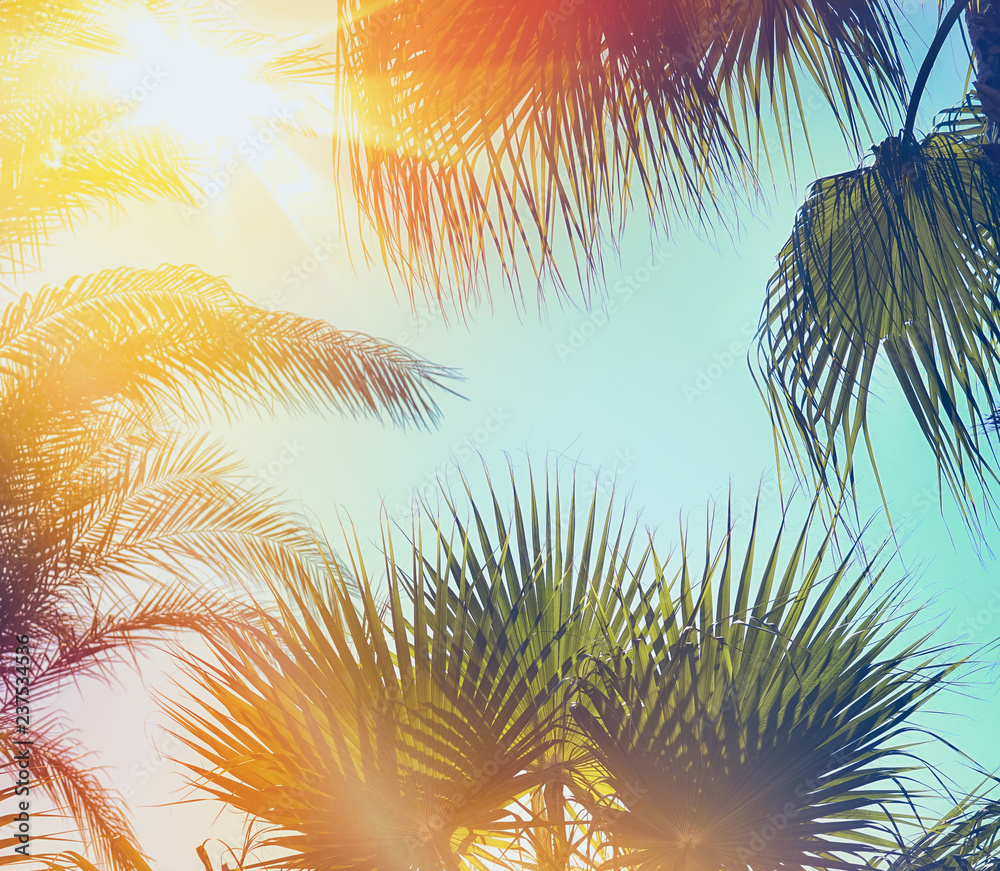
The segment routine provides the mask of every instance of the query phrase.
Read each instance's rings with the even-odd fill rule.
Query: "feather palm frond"
[[[262,487],[248,482],[239,459],[209,439],[177,431],[180,424],[200,422],[212,411],[234,414],[249,407],[262,412],[278,404],[294,411],[331,407],[347,413],[384,416],[399,423],[432,424],[438,412],[430,391],[449,373],[388,344],[290,314],[270,314],[247,303],[223,281],[191,267],[166,266],[156,270],[110,270],[26,295],[0,316],[0,611],[5,628],[0,653],[6,667],[15,652],[17,635],[28,634],[33,647],[32,699],[41,705],[70,681],[108,676],[112,662],[181,630],[211,634],[253,616],[232,599],[232,586],[283,582],[293,589],[321,590],[331,555],[304,523]],[[125,816],[100,797],[99,780],[64,752],[43,721],[31,731],[39,753],[49,740],[60,771],[39,783],[95,842],[109,868],[122,871],[133,866],[115,845],[119,836],[131,837]],[[9,742],[15,733],[13,668],[5,668],[0,703],[0,738]]]
[[[432,424],[439,412],[429,392],[454,373],[423,360],[394,345],[361,334],[337,330],[326,323],[283,312],[267,312],[238,295],[224,280],[190,266],[164,265],[154,270],[114,269],[71,279],[61,287],[48,286],[8,307],[0,324],[0,378],[17,376],[27,368],[65,385],[70,397],[125,401],[145,410],[165,409],[184,420],[203,420],[206,410],[230,412],[240,405],[266,409],[279,405],[294,411],[314,411],[332,407],[354,415],[385,414],[395,423]]]
[[[572,249],[582,278],[599,271],[604,227],[617,235],[635,200],[659,226],[676,219],[710,221],[720,215],[728,191],[740,197],[756,190],[756,165],[768,161],[764,129],[775,117],[786,158],[797,119],[805,122],[800,79],[810,78],[824,99],[839,110],[844,129],[854,139],[859,105],[872,102],[892,117],[903,90],[892,17],[880,2],[673,2],[574,0],[552,5],[525,0],[501,2],[341,0],[337,64],[342,87],[351,94],[341,105],[349,135],[337,147],[348,157],[361,213],[374,228],[382,257],[399,271],[409,287],[466,306],[489,286],[486,276],[495,266],[512,290],[522,269],[541,286],[549,278],[564,287],[555,265],[557,250]]]

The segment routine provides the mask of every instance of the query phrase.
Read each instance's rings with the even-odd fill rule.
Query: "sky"
[[[654,532],[660,550],[669,551],[684,523],[698,530],[712,504],[721,508],[731,491],[739,534],[758,491],[765,528],[775,528],[781,513],[771,426],[747,365],[768,279],[809,180],[855,166],[825,111],[809,111],[816,171],[803,154],[796,183],[780,180],[754,214],[743,212],[739,233],[711,238],[681,226],[655,236],[641,211],[634,214],[621,241],[619,262],[608,249],[605,299],[591,310],[551,301],[540,317],[529,289],[527,307],[518,308],[497,281],[494,299],[463,324],[419,303],[412,309],[400,282],[361,256],[349,185],[331,163],[330,120],[321,107],[309,110],[316,138],[280,132],[271,141],[233,115],[231,70],[221,68],[199,84],[203,99],[193,110],[216,139],[202,148],[206,169],[219,189],[203,208],[189,211],[174,203],[130,204],[117,217],[102,214],[56,239],[43,256],[42,271],[16,283],[18,292],[109,267],[188,263],[229,279],[235,288],[253,300],[398,342],[428,359],[460,370],[459,396],[439,394],[442,419],[433,431],[395,429],[375,421],[327,417],[244,421],[216,429],[244,455],[252,472],[332,533],[347,516],[375,551],[381,515],[406,527],[414,496],[435,500],[438,479],[457,486],[461,469],[477,494],[484,494],[484,468],[502,484],[509,463],[523,482],[528,468],[576,471],[579,482],[627,504],[628,515]],[[890,375],[883,372],[869,418],[901,550],[886,577],[910,579],[913,604],[924,605],[921,624],[939,640],[981,643],[1000,635],[1000,573],[992,556],[977,553],[947,502],[944,518],[938,509],[934,461]],[[88,685],[60,700],[107,777],[133,807],[142,846],[163,871],[199,871],[193,847],[212,835],[235,840],[233,820],[216,819],[217,805],[165,803],[187,798],[177,766],[163,757],[184,753],[166,734],[152,694],[172,692],[173,667],[163,657],[151,657],[141,675],[123,671],[119,686]],[[993,676],[987,669],[967,692],[940,698],[941,715],[924,718],[986,768],[1000,767],[1000,747],[985,738],[1000,712]],[[333,4],[225,0],[232,15],[252,26],[326,35]],[[960,43],[952,41],[937,67],[921,111],[924,130],[931,112],[960,101],[966,70]],[[932,29],[935,5],[907,2],[901,24],[917,58]],[[162,45],[164,74],[141,109],[155,120],[185,67]],[[866,542],[876,548],[888,531],[868,486],[858,513],[872,524]],[[941,752],[942,768],[969,788],[975,783],[954,755]],[[334,193],[341,186],[349,238],[341,237]],[[140,70],[114,70],[123,89],[134,87]],[[790,515],[799,519],[808,499],[798,497]],[[210,127],[233,121],[227,133]]]

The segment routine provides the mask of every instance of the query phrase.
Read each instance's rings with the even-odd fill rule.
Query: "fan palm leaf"
[[[521,867],[568,868],[585,865],[675,867],[689,829],[690,868],[805,867],[860,869],[873,850],[891,847],[889,805],[907,807],[903,785],[915,766],[902,739],[909,719],[957,667],[920,641],[898,642],[910,622],[892,597],[874,597],[879,571],[853,565],[853,554],[828,566],[833,533],[821,531],[818,546],[807,541],[814,510],[785,556],[782,530],[759,568],[757,521],[742,552],[730,540],[708,550],[701,587],[692,580],[690,546],[682,540],[679,566],[672,579],[650,545],[630,557],[630,537],[610,510],[577,510],[572,497],[557,510],[554,490],[523,505],[513,488],[513,513],[503,511],[493,487],[481,511],[473,500],[468,524],[452,503],[447,525],[415,523],[408,571],[396,560],[388,529],[384,551],[389,600],[381,610],[355,541],[352,565],[361,593],[338,581],[334,601],[279,592],[279,614],[264,632],[235,631],[217,641],[214,659],[185,658],[197,681],[184,702],[165,702],[186,741],[204,760],[193,766],[196,785],[247,815],[258,826],[255,847],[282,851],[253,857],[269,866],[303,868]],[[789,828],[758,850],[748,843],[771,814],[785,813]]]
[[[909,871],[916,868],[932,871],[981,871],[995,867],[997,849],[1000,844],[1000,806],[988,797],[972,794],[959,801],[933,824],[925,827],[918,836],[898,845],[895,849],[880,856],[872,865],[888,871]]]
[[[890,138],[877,148],[871,165],[815,182],[798,214],[791,237],[779,255],[762,319],[761,366],[772,419],[790,454],[804,447],[801,466],[817,472],[826,483],[835,475],[853,480],[855,451],[862,438],[877,476],[877,466],[865,418],[878,356],[884,353],[936,458],[941,479],[956,496],[971,524],[979,522],[971,484],[986,487],[996,479],[994,447],[984,429],[996,404],[998,351],[996,275],[1000,266],[994,234],[1000,223],[1000,184],[994,147],[975,138],[941,131],[920,141]],[[950,126],[963,123],[960,115],[945,122]]]
[[[832,573],[826,574],[832,532],[821,533],[818,546],[807,541],[816,506],[786,551],[784,527],[770,544],[759,542],[756,515],[745,546],[737,546],[729,535],[718,549],[709,547],[700,578],[681,544],[683,564],[672,578],[659,571],[629,644],[592,669],[573,712],[602,766],[590,788],[590,803],[609,855],[603,867],[681,868],[693,871],[758,868],[864,869],[867,855],[886,844],[892,803],[907,808],[905,784],[913,764],[892,758],[909,755],[902,739],[908,719],[932,697],[956,663],[941,663],[939,651],[925,648],[926,638],[896,644],[912,618],[898,615],[894,595],[875,597],[873,590],[882,573],[869,564],[856,565],[853,553],[832,563]],[[764,545],[763,568],[756,567],[758,546]]]
[[[557,249],[573,250],[580,273],[589,275],[600,263],[600,237],[608,224],[616,235],[635,196],[658,224],[674,218],[711,219],[727,189],[745,193],[755,188],[755,163],[766,161],[765,122],[776,117],[782,151],[789,149],[794,121],[804,121],[800,77],[810,79],[840,115],[848,135],[855,133],[859,104],[874,103],[884,114],[899,102],[902,82],[891,14],[876,0],[766,3],[700,2],[610,4],[569,0],[561,4],[443,0],[417,3],[340,0],[338,54],[340,83],[351,98],[342,105],[352,137],[337,147],[348,155],[361,212],[375,229],[382,258],[397,268],[409,285],[465,305],[486,283],[484,272],[497,266],[511,287],[524,268],[540,283],[551,276],[561,283],[555,264]]]
[[[198,678],[191,705],[167,705],[182,728],[181,738],[198,750],[206,762],[193,767],[201,787],[263,826],[253,847],[280,851],[262,860],[264,867],[381,869],[420,866],[457,869],[463,859],[485,868],[491,851],[525,825],[507,806],[539,784],[533,765],[546,750],[545,725],[523,678],[503,664],[525,650],[505,633],[505,619],[497,609],[486,619],[503,641],[498,646],[471,648],[467,639],[468,614],[455,608],[447,589],[428,590],[433,604],[424,605],[422,588],[406,617],[401,570],[388,558],[390,593],[385,620],[362,561],[353,564],[357,587],[338,574],[331,585],[337,596],[330,602],[316,590],[278,597],[278,616],[270,621],[266,632],[214,637],[217,662],[188,657],[185,663]]]

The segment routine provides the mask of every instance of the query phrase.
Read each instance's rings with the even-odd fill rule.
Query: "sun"
[[[251,79],[258,59],[235,51],[228,46],[197,38],[192,32],[174,27],[166,28],[153,16],[144,16],[125,25],[127,44],[125,54],[102,60],[95,70],[99,83],[107,90],[127,126],[160,126],[169,128],[207,152],[233,147],[254,135],[262,120],[287,117],[296,110],[273,88]]]

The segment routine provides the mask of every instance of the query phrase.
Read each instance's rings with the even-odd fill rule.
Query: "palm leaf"
[[[525,651],[523,646],[473,650],[466,640],[466,613],[454,610],[446,589],[430,587],[427,608],[418,596],[410,625],[405,618],[399,571],[390,555],[385,563],[390,582],[389,616],[384,623],[363,562],[353,564],[358,590],[338,574],[331,582],[336,599],[326,602],[317,590],[279,595],[277,615],[264,633],[230,633],[213,640],[218,662],[189,657],[184,661],[199,682],[189,705],[167,705],[183,730],[181,737],[206,760],[193,768],[201,787],[264,826],[253,845],[258,850],[279,850],[279,856],[261,860],[265,867],[378,869],[414,865],[457,868],[460,858],[482,854],[525,825],[505,808],[539,782],[532,766],[546,750],[544,722],[539,722],[537,701],[503,662]],[[504,618],[492,615],[498,634],[506,639]],[[464,667],[473,654],[479,659],[474,669]]]
[[[875,598],[873,590],[881,575],[870,563],[857,567],[851,553],[824,579],[831,534],[822,535],[818,546],[807,543],[812,514],[786,551],[784,527],[772,543],[759,542],[756,516],[746,544],[738,546],[728,534],[719,548],[709,547],[700,576],[681,545],[682,564],[672,578],[658,571],[630,643],[608,661],[595,663],[573,712],[603,767],[589,785],[591,808],[610,854],[603,867],[716,869],[846,869],[867,867],[865,858],[880,846],[892,846],[887,834],[892,804],[907,808],[905,781],[911,779],[912,763],[892,759],[908,748],[901,742],[909,717],[930,699],[956,664],[942,662],[924,639],[893,645],[913,617],[897,616],[896,594]],[[758,569],[757,550],[762,544],[764,557]]]
[[[756,524],[742,552],[728,535],[719,549],[708,548],[700,586],[692,578],[694,555],[684,541],[673,580],[651,546],[632,553],[632,538],[613,511],[560,499],[549,481],[543,501],[531,486],[527,502],[512,488],[513,509],[505,510],[491,484],[488,501],[467,511],[450,502],[447,522],[415,522],[408,571],[397,558],[387,529],[384,554],[389,600],[380,607],[356,541],[350,544],[357,590],[337,577],[331,602],[315,592],[279,593],[276,614],[265,631],[233,632],[217,640],[213,659],[184,658],[197,683],[183,703],[165,702],[186,742],[200,753],[194,783],[256,822],[250,855],[267,866],[303,868],[469,867],[574,868],[583,865],[676,866],[679,830],[696,829],[691,868],[764,866],[859,869],[874,851],[891,849],[889,805],[908,807],[903,785],[914,776],[904,737],[908,721],[956,667],[919,641],[897,642],[912,618],[897,613],[896,597],[874,597],[880,572],[847,555],[824,580],[833,533],[821,531],[818,546],[807,541],[814,510],[786,553],[780,531],[759,568]],[[793,824],[751,862],[738,855],[754,830],[782,811]]]
[[[26,370],[66,385],[67,396],[83,401],[123,400],[148,411],[166,409],[183,420],[199,419],[198,409],[230,411],[236,403],[267,410],[278,404],[294,411],[316,411],[329,406],[354,415],[384,413],[396,423],[433,424],[439,412],[429,392],[452,373],[412,355],[398,347],[361,334],[336,330],[328,324],[283,312],[267,312],[237,295],[225,281],[191,266],[164,265],[154,270],[115,269],[71,279],[62,287],[49,286],[9,307],[0,323],[0,376],[20,377]]]
[[[292,315],[271,315],[246,303],[224,283],[189,266],[109,271],[27,295],[6,310],[0,322],[0,611],[7,630],[0,650],[5,662],[14,654],[15,635],[31,635],[37,672],[32,676],[33,698],[43,700],[71,680],[106,676],[116,658],[180,630],[210,633],[248,615],[220,588],[227,582],[276,581],[318,589],[331,556],[300,521],[260,486],[248,486],[237,458],[209,440],[177,433],[177,423],[202,419],[199,411],[233,413],[242,405],[262,410],[279,403],[294,411],[331,406],[356,414],[383,414],[399,422],[431,423],[438,412],[428,392],[436,377],[449,374],[392,346]],[[96,841],[104,859],[120,871],[130,867],[115,845],[128,824],[94,778],[41,723],[32,731],[39,754],[51,743],[51,773],[44,786]],[[15,686],[5,678],[0,705],[0,737],[9,743],[16,730],[10,714]]]
[[[891,16],[878,0],[762,3],[631,2],[619,4],[506,2],[341,0],[338,46],[339,83],[351,96],[342,106],[349,135],[337,147],[347,155],[361,212],[374,228],[382,257],[400,272],[412,292],[419,287],[442,300],[447,293],[461,306],[475,299],[496,267],[512,289],[523,269],[542,287],[548,278],[563,286],[554,262],[559,249],[572,250],[582,278],[601,267],[600,239],[606,229],[617,236],[635,196],[659,225],[675,219],[709,220],[717,216],[728,190],[742,195],[755,189],[755,164],[765,161],[764,122],[776,117],[782,151],[789,152],[791,132],[805,117],[798,80],[804,73],[841,112],[845,131],[855,133],[858,103],[874,102],[882,111],[898,103],[902,83]]]
[[[995,800],[973,794],[960,800],[937,821],[927,827],[916,837],[879,857],[872,865],[884,871],[910,871],[915,868],[930,871],[985,871],[996,867],[996,852],[1000,844],[1000,807]]]
[[[862,437],[877,475],[874,452],[868,438],[866,412],[877,358],[883,351],[935,456],[941,478],[959,500],[970,524],[979,521],[970,484],[986,487],[996,478],[994,450],[983,429],[996,405],[998,346],[995,227],[1000,226],[1000,187],[992,147],[951,133],[935,132],[920,143],[890,139],[876,149],[873,164],[815,183],[797,217],[791,238],[779,255],[762,320],[761,365],[772,419],[790,454],[804,447],[801,463],[829,484],[834,474],[853,481],[855,449]]]

